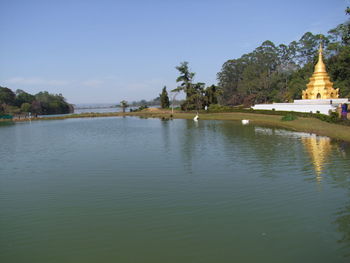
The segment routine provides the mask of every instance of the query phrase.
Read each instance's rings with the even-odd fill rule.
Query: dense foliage
[[[0,86],[0,114],[11,113],[9,114],[20,113],[26,113],[30,112],[34,114],[60,114],[69,113],[73,111],[73,107],[67,103],[64,97],[60,94],[51,94],[47,92],[40,92],[36,95],[32,95],[22,90],[18,90],[15,92],[8,88]]]
[[[315,35],[309,32],[305,33],[298,41],[294,41],[287,45],[281,44],[277,46],[272,42],[268,40],[264,42],[252,52],[244,55],[237,59],[232,59],[225,62],[222,67],[221,71],[217,74],[218,78],[219,84],[223,91],[222,99],[224,104],[229,105],[237,105],[244,104],[246,107],[256,103],[273,102],[283,102],[301,98],[302,91],[306,86],[313,72],[314,66],[317,60],[317,53],[321,41],[324,46],[325,63],[335,88],[340,88],[340,97],[350,97],[350,20],[329,31],[327,36],[319,34]],[[345,11],[349,14],[349,8]]]

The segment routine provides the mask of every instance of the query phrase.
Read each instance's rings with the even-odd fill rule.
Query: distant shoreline
[[[199,120],[239,120],[248,119],[253,124],[258,124],[288,129],[288,130],[312,133],[323,136],[327,136],[334,139],[350,142],[350,126],[341,125],[328,123],[314,118],[303,118],[299,117],[297,120],[291,121],[281,121],[281,115],[270,115],[251,113],[227,112],[229,113],[199,113]],[[137,112],[130,112],[122,113],[124,112],[101,113],[89,113],[73,114],[62,116],[40,118],[20,119],[13,120],[13,122],[52,120],[61,120],[75,118],[86,118],[109,117],[113,117],[132,116],[146,118],[150,118],[171,119],[171,110],[162,110],[158,109],[153,111],[149,109],[149,110]],[[175,112],[172,118],[177,119],[192,119],[195,115],[195,113]]]

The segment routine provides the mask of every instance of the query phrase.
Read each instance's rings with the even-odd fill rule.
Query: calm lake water
[[[242,126],[240,122],[228,121],[202,121],[182,120],[164,121],[157,119],[129,118],[70,119],[55,121],[39,121],[0,126],[0,263],[36,262],[151,262],[350,262],[350,144],[332,141],[328,138],[251,125]]]

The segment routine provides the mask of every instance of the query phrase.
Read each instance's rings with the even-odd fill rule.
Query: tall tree
[[[170,104],[168,94],[166,88],[166,86],[164,86],[162,90],[162,94],[161,92],[160,97],[161,108],[169,108]]]
[[[331,79],[334,83],[334,88],[339,88],[341,97],[350,97],[350,17],[343,23],[328,31],[329,36],[327,36],[330,41],[328,48],[330,51],[331,56],[326,61],[327,68],[330,74]],[[348,15],[350,15],[350,9],[348,6],[345,12]]]
[[[180,72],[180,76],[176,79],[176,82],[181,82],[179,88],[178,86],[175,90],[179,91],[182,90],[186,93],[187,96],[191,96],[191,94],[192,82],[195,75],[195,73],[189,71],[188,62],[185,61],[185,62],[180,63],[180,66],[177,66],[176,69]]]
[[[188,66],[188,62],[183,62],[179,64],[181,65],[175,68],[179,71],[180,75],[176,80],[176,82],[180,82],[180,86],[179,86],[175,89],[172,91],[175,92],[184,91],[186,95],[186,99],[185,103],[182,104],[182,108],[185,110],[188,110],[190,105],[189,100],[193,97],[194,93],[193,83],[192,82],[195,75],[195,73],[191,72]]]
[[[247,55],[243,55],[242,58],[229,60],[223,64],[222,69],[217,75],[218,81],[219,81],[219,85],[222,89],[222,100],[224,104],[231,105],[236,105],[242,103],[244,94],[240,92],[240,89],[242,81],[242,75],[246,67],[247,67],[248,61]]]
[[[195,83],[192,88],[192,96],[189,98],[188,99],[189,107],[190,105],[191,109],[196,109],[197,111],[203,108],[204,108],[204,95],[205,83],[197,82],[199,83]]]
[[[327,45],[328,43],[328,39],[327,39],[321,34],[319,34],[315,35],[310,32],[306,32],[300,39],[297,44],[297,59],[300,66],[304,66],[306,64],[310,63],[314,63],[317,58],[318,50],[320,43],[322,42]]]

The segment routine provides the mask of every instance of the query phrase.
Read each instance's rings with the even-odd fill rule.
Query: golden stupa
[[[331,82],[327,72],[326,71],[326,67],[323,61],[322,51],[323,53],[322,44],[320,44],[319,52],[319,56],[317,64],[315,65],[315,69],[310,81],[307,85],[307,89],[302,92],[302,99],[333,99],[339,98],[339,89],[333,89],[333,83]]]

